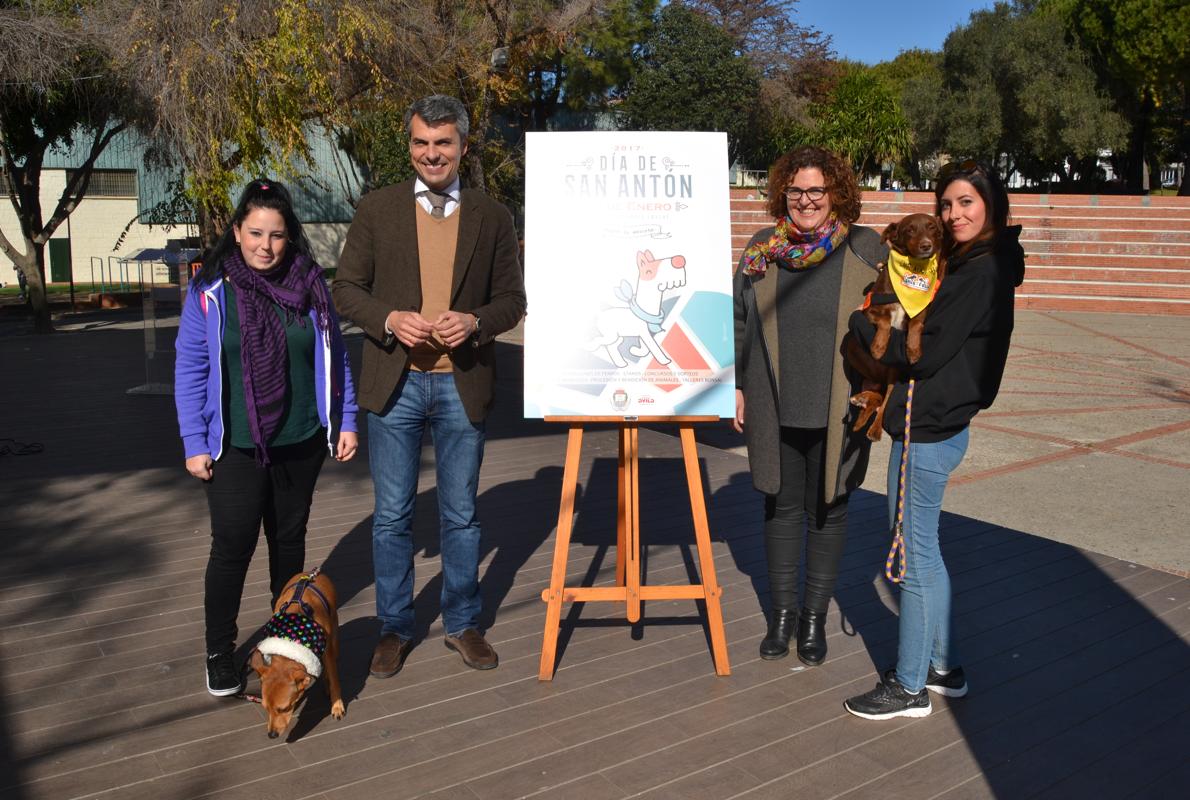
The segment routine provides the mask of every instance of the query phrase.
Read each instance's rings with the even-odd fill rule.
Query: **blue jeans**
[[[441,607],[445,631],[451,636],[476,626],[482,606],[477,575],[481,532],[476,513],[478,479],[485,441],[484,423],[473,423],[467,417],[451,373],[428,373],[409,370],[398,384],[386,412],[369,416],[369,453],[375,493],[373,544],[377,613],[382,622],[382,633],[394,633],[407,640],[415,635],[413,596],[414,581],[412,525],[417,491],[422,436],[428,423],[434,444],[439,512],[442,573]]]
[[[906,479],[903,530],[905,544],[906,576],[901,584],[898,657],[896,668],[897,680],[911,693],[924,689],[929,665],[944,671],[955,665],[955,654],[951,641],[951,588],[949,576],[941,554],[939,539],[939,521],[944,491],[951,473],[961,462],[968,447],[969,429],[965,429],[942,442],[928,443],[911,442]],[[891,520],[895,525],[898,483],[903,442],[893,442],[888,471],[888,495]]]

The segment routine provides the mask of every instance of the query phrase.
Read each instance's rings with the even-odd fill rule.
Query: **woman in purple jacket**
[[[357,452],[356,405],[347,357],[331,298],[285,187],[273,181],[256,180],[243,191],[229,228],[213,247],[190,286],[182,314],[176,348],[175,397],[188,473],[204,482],[211,519],[211,547],[205,575],[206,670],[208,692],[219,697],[237,693],[243,689],[233,659],[241,594],[262,523],[269,552],[270,589],[274,603],[288,579],[305,568],[305,536],[315,482],[328,452],[340,461],[350,460]]]

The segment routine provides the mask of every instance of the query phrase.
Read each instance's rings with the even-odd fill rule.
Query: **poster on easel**
[[[529,307],[525,325],[525,416],[734,416],[734,360],[730,220],[727,138],[722,132],[529,132],[526,143],[525,276]]]

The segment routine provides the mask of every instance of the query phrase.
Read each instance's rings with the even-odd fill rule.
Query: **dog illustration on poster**
[[[667,294],[686,285],[686,259],[681,254],[658,259],[648,249],[636,253],[637,271],[635,284],[623,279],[615,291],[616,297],[627,305],[609,307],[599,313],[594,323],[599,334],[588,342],[587,349],[594,352],[604,347],[607,355],[617,368],[627,367],[627,363],[619,347],[626,338],[639,337],[640,344],[629,348],[629,353],[638,358],[650,353],[661,366],[672,362],[657,340],[655,335],[661,332],[664,319],[663,301]]]

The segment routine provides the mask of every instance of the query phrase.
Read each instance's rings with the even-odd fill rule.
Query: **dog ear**
[[[300,663],[292,662],[289,667],[288,676],[298,690],[301,691],[309,687],[315,680]]]
[[[248,665],[259,674],[263,674],[269,667],[271,660],[268,656],[254,649],[249,657]]]
[[[881,236],[881,243],[886,243],[894,240],[897,234],[898,226],[897,222],[892,222],[884,230]]]

